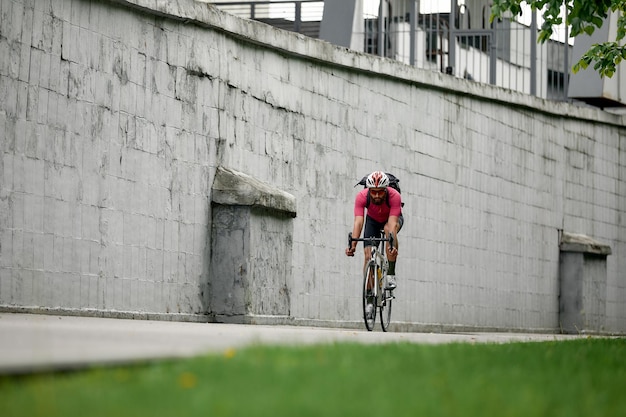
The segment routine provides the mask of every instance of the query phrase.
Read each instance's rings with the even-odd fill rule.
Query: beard
[[[382,205],[383,201],[383,198],[372,198],[371,200],[374,205]]]

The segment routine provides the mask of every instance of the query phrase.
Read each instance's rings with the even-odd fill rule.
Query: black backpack
[[[394,175],[389,173],[385,173],[389,179],[389,186],[393,188],[401,194],[401,190],[399,184],[400,180]],[[362,185],[366,189],[366,181],[369,174],[361,179],[355,186]],[[370,205],[370,197],[368,192],[366,207]],[[390,207],[389,200],[389,195],[387,192],[386,200],[386,204]],[[402,202],[402,207],[404,206],[404,202]]]

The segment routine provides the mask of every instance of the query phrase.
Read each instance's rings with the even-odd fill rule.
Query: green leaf
[[[538,43],[543,43],[551,38],[555,26],[562,23],[561,9],[564,4],[568,11],[566,22],[570,27],[570,37],[575,38],[582,35],[591,35],[606,22],[605,19],[610,12],[617,12],[617,31],[614,39],[608,39],[607,42],[592,45],[572,68],[573,72],[587,69],[590,65],[602,77],[611,77],[615,74],[617,66],[626,62],[626,46],[620,45],[621,41],[626,38],[626,0],[492,0],[492,13],[490,18],[492,22],[494,17],[499,17],[506,12],[510,12],[515,16],[520,14],[522,2],[528,5],[534,10],[541,11],[543,19],[538,35]]]
[[[599,28],[601,27],[603,23],[603,19],[602,17],[594,16],[591,19],[591,23],[597,27]]]

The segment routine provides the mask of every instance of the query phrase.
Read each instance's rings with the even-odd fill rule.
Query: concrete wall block
[[[7,39],[0,37],[0,52],[4,58],[0,63],[0,74],[4,76],[14,75],[19,73],[19,58],[20,44],[15,42],[16,43],[9,43]]]
[[[20,72],[28,71],[28,77],[23,81],[27,81],[31,86],[40,86],[40,72],[42,69],[42,65],[41,61],[46,54],[41,50],[33,47],[29,48],[24,44],[20,58]]]
[[[1,36],[11,41],[18,40],[21,33],[21,22],[17,18],[13,19],[14,16],[22,17],[24,4],[6,1],[2,1],[0,4],[0,14],[3,20],[3,25],[0,31]]]
[[[147,87],[146,81],[147,61],[148,61],[144,51],[141,49],[130,48],[128,51],[129,68],[128,75],[128,80],[132,83],[142,87]]]
[[[50,89],[50,79],[51,81],[50,72],[51,68],[50,61],[58,59],[47,52],[40,56],[40,60],[37,69],[38,73],[38,77],[37,84],[41,87],[46,89]],[[33,54],[35,50],[31,51],[31,59]],[[31,66],[36,63],[31,61]]]
[[[122,82],[120,86],[120,99],[119,110],[130,115],[134,115],[136,112],[138,97],[138,89],[136,84],[128,82]]]
[[[48,115],[48,126],[37,127],[39,131],[44,131],[48,132],[50,128],[65,130],[67,129],[67,119],[66,121],[67,114],[68,100],[66,96],[57,93],[52,91],[48,95],[47,107],[46,111]]]
[[[45,253],[44,260],[44,270],[47,272],[58,272],[62,271],[63,237],[51,234],[45,234],[43,239],[48,249]]]
[[[247,274],[249,266],[247,259],[250,248],[249,235],[245,232],[249,225],[249,215],[240,210],[230,211],[225,208],[216,207],[213,211],[212,236],[213,247],[211,256],[213,260],[219,259],[219,262],[211,262],[211,266],[209,286],[210,298],[210,312],[217,314],[236,314],[241,315],[246,313],[244,281],[242,276]]]
[[[24,119],[25,117],[27,107],[28,85],[25,83],[12,79],[2,76],[4,77],[0,77],[0,92],[5,99],[0,104],[0,108],[3,114],[3,120],[8,117],[13,119],[13,123],[9,125],[5,120],[2,127],[13,127],[15,124],[15,119]],[[7,135],[5,140],[7,144],[14,141],[14,132],[3,129],[2,131]]]
[[[94,104],[109,109],[112,107],[113,78],[111,75],[99,72],[98,76],[95,80],[94,91]]]
[[[156,287],[158,282],[159,283],[163,281],[163,260],[162,251],[148,247],[146,250],[146,271],[147,279]],[[155,302],[154,307],[158,306],[158,303]]]
[[[99,66],[97,70],[101,77],[106,77],[110,76],[115,78],[119,83],[121,81],[119,76],[122,62],[119,51],[119,47],[114,39],[111,38],[104,33],[100,32],[100,36],[98,38],[98,42]]]
[[[153,59],[157,59],[163,61],[165,60],[166,53],[165,52],[165,46],[161,40],[163,36],[163,32],[159,25],[159,22],[146,22],[145,31],[145,36],[143,37],[144,45],[144,50],[148,58]]]
[[[24,229],[30,231],[38,233],[43,233],[44,208],[44,198],[39,195],[24,194],[23,198],[24,208]]]
[[[13,273],[14,269],[0,266],[0,302],[4,305],[14,305],[11,294],[12,293],[13,277]]]
[[[29,194],[33,194],[37,196],[44,196],[44,161],[40,159],[25,158],[23,161],[24,163],[24,173],[26,178],[24,180],[24,191]]]
[[[151,75],[150,84],[153,92],[164,95],[166,97],[174,97],[176,67],[170,67],[167,62],[153,59],[149,61],[148,69],[149,69],[148,75]]]
[[[253,312],[258,314],[279,315],[289,315],[289,289],[287,285],[287,278],[291,271],[291,261],[280,254],[291,254],[292,246],[292,238],[289,234],[289,218],[275,217],[264,210],[259,212],[253,210],[250,224],[252,244],[251,251],[252,267],[251,284],[254,292],[260,291],[265,297],[253,297]],[[258,300],[263,300],[260,305]]]
[[[92,71],[81,63],[70,62],[68,76],[68,97],[75,99],[80,102],[85,101],[90,103],[94,102],[95,94],[94,75]],[[77,132],[86,127],[85,126],[81,126],[76,129]]]
[[[100,240],[105,246],[112,245],[122,245],[124,242],[124,212],[118,210],[106,209],[99,209],[99,222],[98,224]]]
[[[33,109],[34,113],[31,113],[33,117],[33,120],[40,124],[46,124],[48,121],[48,104],[49,91],[44,88],[38,88],[35,92],[33,89],[33,94],[37,94],[38,96],[36,100],[36,109],[33,103]]]
[[[163,276],[164,282],[168,283],[167,288],[169,292],[173,288],[171,284],[177,281],[178,273],[178,252],[170,251],[164,251],[163,256],[164,260],[163,265]],[[171,301],[172,294],[168,293],[167,300]],[[169,305],[171,308],[171,303]]]
[[[22,42],[26,44],[42,50],[48,53],[52,53],[52,49],[54,22],[54,18],[44,10],[38,10],[35,6],[35,9],[25,9],[23,22],[24,27],[22,31]]]

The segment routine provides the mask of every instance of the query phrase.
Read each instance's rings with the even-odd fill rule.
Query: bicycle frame
[[[380,242],[375,246],[371,246],[371,252],[370,261],[374,262],[375,266],[374,270],[378,272],[380,276],[376,277],[372,277],[377,285],[373,285],[374,295],[378,301],[378,297],[380,291],[381,293],[383,286],[383,279],[387,274],[388,266],[388,262],[387,258],[385,254],[384,245],[385,240]]]

